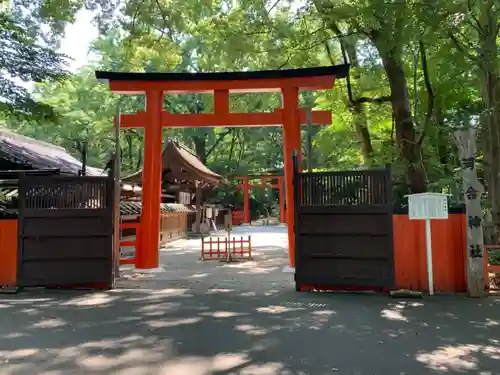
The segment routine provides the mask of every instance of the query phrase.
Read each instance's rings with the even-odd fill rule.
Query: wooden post
[[[201,236],[201,256],[200,260],[204,260],[204,252],[205,254],[204,247],[205,241],[203,236]]]
[[[307,168],[308,172],[312,172],[312,119],[312,108],[308,106],[306,114],[307,124]]]
[[[196,212],[195,225],[194,232],[198,235],[201,231],[201,188],[198,181],[195,182],[196,186],[196,197],[195,195],[196,203]]]
[[[251,226],[250,208],[250,204],[249,191],[250,187],[249,183],[249,179],[247,176],[243,181],[243,185],[244,205],[244,222]]]
[[[466,130],[459,130],[454,132],[454,139],[458,147],[462,173],[463,183],[464,198],[466,209],[467,249],[466,248],[467,268],[467,281],[468,293],[470,297],[482,297],[486,295],[484,281],[483,246],[483,215],[481,207],[481,197],[484,192],[484,188],[477,178],[476,161],[476,129],[468,129]]]
[[[82,176],[86,176],[87,161],[88,149],[88,142],[86,141],[85,140],[82,144],[81,157],[82,155],[82,165],[81,174]]]
[[[282,176],[281,175],[278,179],[279,202],[280,210],[280,223],[282,224],[286,223],[285,203],[285,199],[284,180]]]
[[[115,127],[114,132],[115,147],[114,158],[112,167],[114,183],[114,215],[113,219],[114,223],[113,244],[113,259],[114,267],[113,288],[115,279],[120,278],[120,260],[121,256],[120,247],[121,233],[120,224],[121,220],[120,213],[121,189],[120,162],[121,157],[120,154],[121,149],[120,146],[120,100],[118,103],[114,120]],[[136,234],[136,240],[138,242],[137,232]],[[136,242],[136,252],[138,247]]]

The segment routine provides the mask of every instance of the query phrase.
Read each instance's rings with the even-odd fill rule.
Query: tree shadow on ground
[[[193,248],[193,241],[178,244],[161,252],[161,264],[168,271],[162,274],[142,275],[125,270],[116,290],[105,292],[50,291],[26,292],[11,296],[0,296],[0,374],[5,375],[105,375],[206,375],[307,375],[342,374],[351,375],[500,374],[500,299],[475,300],[458,297],[435,297],[422,300],[393,300],[384,295],[363,295],[295,292],[291,275],[280,272],[287,259],[282,247],[269,236],[256,240],[256,261],[230,264],[198,261],[199,249]]]
[[[380,295],[316,294],[296,293],[289,289],[278,290],[273,293],[241,289],[177,288],[164,280],[163,285],[148,289],[118,289],[107,292],[81,292],[49,291],[31,292],[0,298],[0,373],[8,375],[33,374],[45,375],[68,374],[167,374],[172,375],[226,374],[375,374],[498,374],[500,366],[499,300],[493,299],[479,301],[458,297],[438,297],[421,301],[396,301]]]

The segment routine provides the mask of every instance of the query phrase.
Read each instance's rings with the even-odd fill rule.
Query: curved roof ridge
[[[224,177],[212,171],[204,164],[201,161],[193,151],[183,143],[174,137],[168,139],[163,149],[162,156],[164,161],[163,165],[163,169],[170,169],[173,174],[182,169],[186,170],[191,176],[193,181],[196,180],[200,180],[212,185],[216,185],[225,180]],[[135,180],[141,180],[142,176],[143,166],[139,170],[121,179],[125,182]],[[169,164],[172,160],[176,163],[175,168],[170,168]],[[166,156],[168,152],[170,155]]]

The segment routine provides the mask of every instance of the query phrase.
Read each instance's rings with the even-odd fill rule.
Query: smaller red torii
[[[255,176],[251,176],[239,177],[234,178],[243,182],[237,185],[237,189],[243,189],[244,199],[244,222],[250,225],[251,223],[249,201],[249,189],[254,188],[271,188],[278,189],[279,194],[280,214],[280,223],[286,223],[285,206],[285,196],[283,186],[283,176],[269,175],[259,175]],[[251,180],[255,180],[260,178],[260,183],[256,184],[250,184],[249,181]],[[270,184],[266,183],[268,180],[278,180],[277,184]]]

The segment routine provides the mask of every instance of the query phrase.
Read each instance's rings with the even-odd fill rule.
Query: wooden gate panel
[[[376,217],[380,220],[374,220],[374,215],[370,214],[342,215],[334,212],[317,214],[305,214],[301,211],[298,226],[300,234],[311,235],[315,235],[328,234],[342,236],[352,235],[361,236],[385,236],[387,233],[388,220],[392,220],[386,215],[381,215]]]
[[[59,238],[41,237],[39,238],[24,238],[24,247],[28,250],[24,252],[24,260],[37,260],[66,259],[70,260],[75,259],[95,259],[102,258],[102,238],[98,237],[79,237],[77,241],[74,237],[61,237]],[[71,249],[71,251],[66,251],[61,255],[61,249]]]
[[[388,283],[390,282],[392,272],[385,259],[368,262],[363,262],[356,259],[347,259],[309,258],[307,261],[307,268],[300,273],[299,278],[295,280],[300,285],[315,285],[323,287],[332,287],[335,289],[345,287],[381,288],[390,287]]]
[[[61,225],[64,229],[64,235],[68,237],[75,236],[81,236],[82,232],[89,236],[109,236],[109,219],[104,211],[92,210],[86,213],[81,210],[64,210],[64,212],[52,212],[48,210],[37,212],[36,216],[29,212],[24,218],[24,237],[28,238],[33,236],[36,237],[41,235],[46,236],[57,236],[61,234]]]
[[[387,250],[385,247],[387,243],[385,236],[368,237],[364,236],[348,235],[343,236],[333,235],[321,235],[317,236],[300,236],[299,242],[299,246],[308,249],[307,257],[316,258],[320,257],[329,258],[347,258],[363,260],[382,259],[387,259]],[[370,245],[366,244],[370,241]]]
[[[48,286],[52,287],[59,286],[83,286],[95,284],[100,284],[111,285],[109,276],[110,268],[112,268],[112,261],[100,259],[76,259],[72,260],[68,259],[61,260],[55,259],[48,261],[25,261],[23,264],[22,283],[18,286],[23,287],[29,287]]]
[[[19,246],[18,281],[19,286],[38,286],[103,284],[111,286],[113,279],[113,180],[107,177],[47,176],[22,176],[19,181],[20,186],[19,203],[20,224],[19,229]]]
[[[296,225],[294,229],[296,240],[296,266],[295,279],[298,286],[318,284],[327,287],[347,287],[356,286],[366,288],[394,288],[394,265],[391,174],[389,169],[331,172],[300,173],[295,167],[294,181]]]

